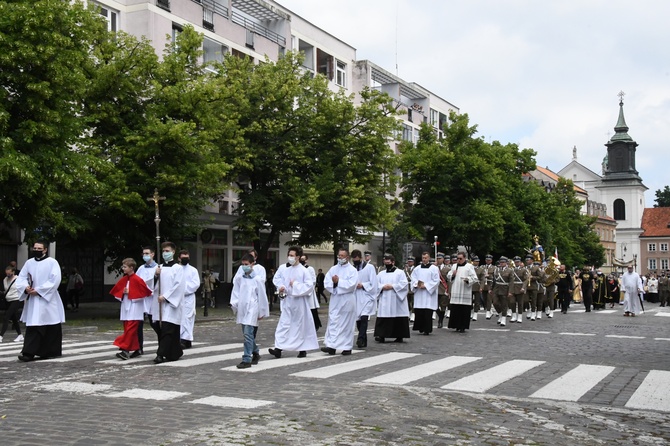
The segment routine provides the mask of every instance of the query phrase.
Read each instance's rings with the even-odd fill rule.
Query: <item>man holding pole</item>
[[[164,262],[156,271],[158,282],[157,296],[153,303],[152,314],[159,315],[159,320],[152,321],[152,328],[157,332],[159,344],[156,357],[153,362],[157,364],[167,361],[176,361],[184,354],[180,341],[182,310],[181,306],[184,296],[184,269],[173,259],[177,248],[173,242],[164,242],[161,246],[162,255]]]

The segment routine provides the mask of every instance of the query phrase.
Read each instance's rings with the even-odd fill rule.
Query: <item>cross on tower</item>
[[[621,91],[616,95],[619,96],[620,100],[620,105],[623,105],[623,99],[625,95],[626,94],[622,91]]]

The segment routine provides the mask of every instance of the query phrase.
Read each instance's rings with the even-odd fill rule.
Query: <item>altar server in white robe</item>
[[[251,249],[246,252],[252,255],[255,261],[251,264],[254,278],[264,283],[265,283],[267,275],[265,268],[263,265],[258,264],[257,259],[258,255],[256,249]],[[233,281],[234,283],[235,278],[239,277],[244,275],[242,268],[238,268],[235,274]]]
[[[152,291],[152,295],[143,299],[144,307],[144,312],[148,317],[149,323],[152,323],[152,307],[155,296],[155,275],[158,264],[154,261],[155,251],[151,246],[145,246],[142,251],[142,257],[144,264],[139,267],[136,272],[137,275],[144,280],[148,288]],[[138,338],[140,346],[139,352],[140,356],[144,354],[143,345],[143,329],[144,321],[141,320],[138,329]]]
[[[355,292],[356,298],[356,326],[358,333],[356,344],[358,348],[363,348],[367,347],[367,331],[369,318],[376,313],[376,302],[378,294],[377,279],[377,272],[374,265],[366,261],[362,261],[360,250],[353,250],[351,254],[352,262],[358,273],[358,279]]]
[[[154,319],[152,325],[158,336],[159,343],[154,363],[158,364],[167,361],[176,361],[184,354],[180,341],[180,326],[182,318],[182,304],[184,296],[184,270],[175,260],[176,246],[171,242],[165,242],[161,245],[162,255],[164,262],[156,271],[159,281],[156,292],[157,296],[153,303],[152,312]]]
[[[198,270],[190,264],[190,254],[188,250],[181,250],[179,256],[179,261],[184,271],[184,299],[182,305],[182,319],[180,331],[180,341],[183,349],[191,348],[194,339],[193,335],[196,309],[196,293],[200,285],[200,275]]]
[[[32,258],[27,260],[20,272],[15,284],[20,301],[24,301],[24,307],[20,320],[26,324],[26,328],[23,347],[18,359],[25,362],[31,361],[38,357],[45,359],[62,356],[62,329],[61,324],[65,322],[65,312],[58,290],[61,280],[61,269],[59,263],[54,259],[48,256],[48,243],[43,241],[33,243]]]
[[[305,267],[299,263],[299,259],[302,254],[302,248],[294,246],[289,248],[288,252],[287,263],[280,266],[273,277],[273,282],[280,296],[284,296],[280,301],[281,314],[275,333],[275,347],[267,350],[277,358],[281,358],[283,350],[298,351],[298,357],[306,357],[308,350],[319,349],[317,336],[309,303],[314,285],[314,281]]]
[[[409,288],[407,276],[403,270],[396,268],[394,255],[390,254],[384,254],[384,269],[377,274],[379,295],[377,314],[374,333],[375,341],[383,343],[386,338],[391,338],[398,342],[403,342],[403,338],[410,338],[409,319],[410,311],[407,297]]]
[[[471,317],[472,299],[472,285],[478,282],[477,273],[473,265],[466,261],[466,254],[460,251],[457,256],[457,262],[451,266],[451,270],[447,273],[447,280],[450,285],[451,297],[449,306],[450,312],[450,317],[448,323],[448,328],[454,328],[458,332],[464,333],[465,329],[469,329]]]
[[[440,282],[439,269],[434,265],[430,263],[430,253],[422,252],[422,263],[412,271],[410,288],[414,291],[414,324],[412,329],[424,335],[429,335],[432,331],[432,316],[434,311],[437,310],[438,298],[438,286]]]
[[[633,316],[633,317],[642,312],[642,305],[640,299],[639,294],[643,292],[643,286],[641,278],[634,270],[633,266],[629,265],[626,273],[622,274],[622,288],[625,294],[624,297],[624,316]]]
[[[337,349],[342,350],[342,355],[350,355],[352,350],[356,318],[356,297],[355,292],[358,281],[358,271],[349,262],[349,251],[345,249],[339,249],[337,259],[337,264],[330,268],[324,279],[325,288],[331,293],[329,307],[327,328],[324,339],[325,346],[320,349],[331,355],[335,354]]]
[[[318,313],[318,309],[320,306],[316,294],[316,288],[314,288],[310,299],[310,309],[313,317],[315,328],[318,331],[322,326],[322,324]],[[307,264],[309,258],[308,255],[303,253],[303,254],[300,258],[300,262],[307,270],[316,284],[316,273],[313,267]]]

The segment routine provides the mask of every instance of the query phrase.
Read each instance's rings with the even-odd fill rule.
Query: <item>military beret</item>
[[[515,261],[521,261],[521,257],[520,256],[516,256],[512,259]]]

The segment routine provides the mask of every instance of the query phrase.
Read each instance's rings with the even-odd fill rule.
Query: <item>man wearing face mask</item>
[[[325,347],[320,348],[323,352],[334,355],[339,348],[343,355],[350,355],[353,347],[353,341],[356,317],[356,299],[355,292],[358,281],[358,272],[349,262],[349,253],[347,249],[342,248],[338,251],[337,264],[330,268],[325,278],[324,283],[331,296],[329,307],[327,328],[324,340]]]
[[[143,279],[150,290],[152,290],[152,295],[144,298],[144,312],[147,317],[150,324],[152,323],[152,307],[155,296],[155,280],[156,270],[158,266],[154,259],[155,253],[155,249],[149,246],[145,246],[142,251],[142,257],[144,264],[138,268],[136,272],[137,276]],[[138,334],[140,349],[129,356],[132,358],[144,354],[143,347],[143,329],[144,321],[139,321]]]
[[[384,254],[384,270],[380,271],[377,276],[379,294],[377,316],[375,323],[374,337],[377,342],[384,343],[386,338],[394,338],[395,342],[402,343],[404,338],[410,338],[409,319],[409,308],[407,298],[409,283],[404,271],[395,267],[395,257],[391,254]]]
[[[176,245],[171,242],[164,242],[161,246],[163,264],[155,270],[158,282],[157,297],[154,301],[152,311],[154,317],[158,316],[158,320],[153,320],[152,327],[157,332],[159,343],[154,363],[159,364],[166,361],[176,361],[184,354],[180,341],[180,326],[182,319],[182,305],[185,287],[184,278],[184,269],[175,260]]]
[[[24,309],[21,316],[21,321],[26,323],[26,329],[23,347],[18,359],[24,362],[32,361],[37,357],[43,358],[58,357],[62,355],[62,329],[61,324],[65,322],[65,313],[61,298],[58,292],[58,287],[61,281],[61,268],[56,260],[48,256],[48,244],[43,241],[38,241],[33,244],[33,258],[26,261],[16,281],[15,285],[19,295],[19,300],[24,302]]]
[[[316,330],[322,327],[322,323],[318,314],[318,309],[320,306],[316,294],[315,288],[313,288],[310,300],[310,308],[313,318]],[[307,264],[309,258],[307,254],[303,254],[300,258],[300,262],[307,270],[310,275],[315,282],[316,280],[316,273],[313,267]]]
[[[199,271],[190,264],[190,254],[188,250],[181,250],[179,254],[179,261],[183,269],[184,287],[184,298],[182,304],[182,314],[180,334],[180,341],[183,349],[191,348],[193,339],[193,332],[195,319],[196,305],[196,292],[200,286],[200,278]]]
[[[411,288],[414,292],[414,305],[415,321],[412,329],[423,335],[428,335],[433,331],[432,322],[432,315],[438,306],[437,294],[440,281],[439,271],[437,266],[430,264],[430,253],[423,252],[420,266],[414,269],[411,275]]]
[[[358,279],[355,292],[356,300],[356,326],[358,330],[357,340],[356,344],[358,348],[363,348],[367,347],[367,337],[368,319],[376,313],[376,300],[378,295],[377,284],[377,277],[376,268],[372,264],[362,261],[360,250],[353,250],[351,254],[354,267],[358,273]]]
[[[283,350],[298,351],[298,357],[307,357],[307,350],[319,349],[316,331],[311,314],[309,303],[314,286],[314,281],[308,271],[298,260],[302,254],[302,248],[294,246],[288,249],[287,263],[280,266],[273,277],[273,282],[280,296],[284,296],[280,302],[281,313],[275,333],[275,346],[267,351],[277,358],[281,358]]]

